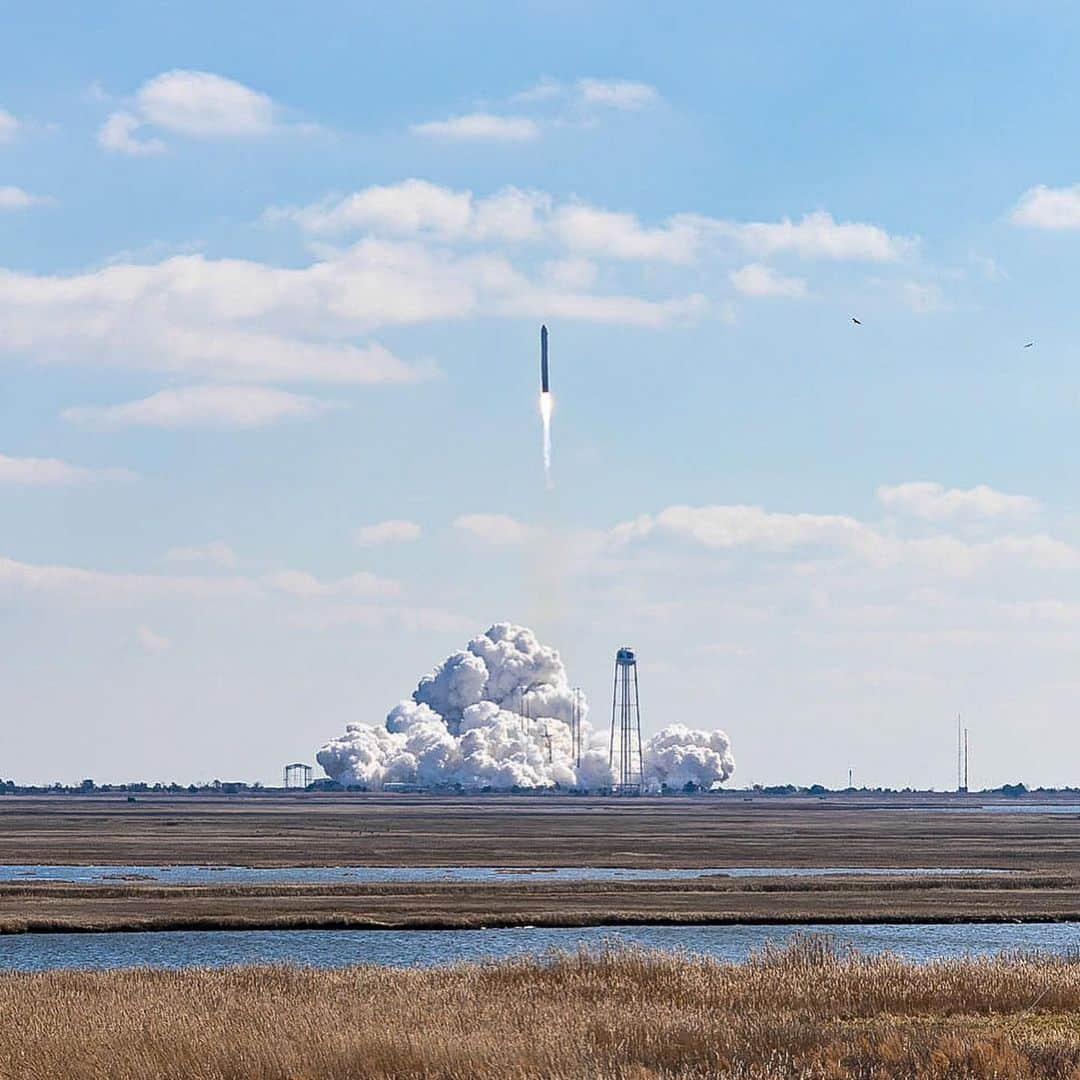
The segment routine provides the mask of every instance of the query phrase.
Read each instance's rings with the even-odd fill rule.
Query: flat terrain
[[[805,923],[1001,921],[1080,921],[1080,877],[1019,875],[1006,881],[983,878],[746,878],[660,882],[471,884],[155,886],[142,884],[74,885],[35,883],[0,884],[0,933],[91,930],[316,928],[333,929],[437,929],[524,926],[572,926],[656,923]]]
[[[719,797],[616,799],[557,797],[274,796],[254,798],[146,797],[128,804],[123,797],[0,797],[0,863],[234,864],[266,867],[356,865],[383,866],[471,865],[476,866],[718,867],[735,866],[957,867],[1080,871],[1080,814],[1007,814],[945,811],[946,806],[980,807],[985,799],[847,798],[748,799],[733,794]]]
[[[601,953],[425,970],[358,968],[323,971],[277,968],[0,974],[0,1078],[181,1078],[185,1080],[427,1077],[448,1080],[492,1080],[497,1077],[626,1078],[645,1080],[754,1077],[763,1080],[795,1077],[945,1080],[1013,1077],[1070,1080],[1080,1071],[1080,965],[1075,960],[1020,958],[911,965],[890,957],[850,958],[811,938],[736,965],[636,952]]]
[[[190,864],[427,866],[476,865],[524,869],[555,866],[716,868],[731,867],[892,867],[997,869],[1008,873],[956,876],[781,878],[707,878],[680,881],[579,883],[529,881],[528,874],[510,874],[497,883],[166,886],[150,882],[54,883],[27,880],[0,885],[0,932],[39,930],[292,927],[446,927],[609,924],[643,922],[763,922],[1080,920],[1080,814],[952,812],[933,800],[702,798],[626,799],[366,796],[235,798],[8,798],[0,799],[0,863]]]

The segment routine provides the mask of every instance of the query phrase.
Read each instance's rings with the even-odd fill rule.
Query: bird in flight
[[[862,325],[861,321],[858,318],[852,317],[852,320],[853,324],[858,325]]]
[[[1035,342],[1033,341],[1029,341],[1022,347],[1026,348],[1030,348],[1034,346]]]

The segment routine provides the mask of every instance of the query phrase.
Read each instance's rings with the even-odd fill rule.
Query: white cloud
[[[1066,542],[1047,535],[1008,535],[973,543],[947,534],[918,537],[899,536],[846,515],[771,512],[757,506],[738,505],[688,506],[671,506],[655,514],[646,514],[613,527],[608,537],[615,550],[650,537],[677,537],[713,550],[779,553],[817,552],[823,558],[851,559],[879,570],[905,566],[946,576],[966,576],[1003,564],[1038,570],[1080,570],[1080,550]]]
[[[578,85],[582,102],[587,105],[597,105],[610,107],[622,110],[639,110],[656,102],[659,98],[659,94],[655,87],[641,82],[626,80],[605,80],[593,78],[581,79]]]
[[[0,107],[0,145],[14,140],[19,132],[21,125],[14,115]]]
[[[759,263],[750,263],[731,273],[730,278],[737,291],[744,295],[754,297],[803,297],[806,293],[806,282],[802,279],[783,275],[771,268]]]
[[[273,129],[275,121],[275,107],[268,96],[233,80],[208,72],[177,69],[160,74],[142,85],[136,95],[137,106],[145,120],[166,130],[189,136],[202,137],[257,136],[267,134]]]
[[[129,480],[136,474],[124,469],[92,469],[72,464],[58,459],[26,457],[20,458],[0,455],[0,486],[54,487],[59,486],[82,486],[104,481]]]
[[[397,583],[368,572],[360,572],[334,581],[324,581],[305,571],[283,570],[265,576],[262,580],[269,588],[296,598],[307,599],[323,597],[366,597],[395,594],[401,589]]]
[[[528,141],[538,138],[539,128],[534,120],[523,116],[503,116],[479,112],[459,116],[439,121],[433,121],[412,125],[409,130],[414,134],[426,137],[460,141],[486,141],[517,142]]]
[[[165,149],[164,143],[155,136],[139,138],[136,133],[147,127],[191,138],[231,139],[260,137],[287,130],[300,131],[311,130],[310,126],[283,124],[279,119],[279,111],[270,97],[239,82],[210,72],[176,69],[155,76],[139,87],[128,109],[114,111],[108,116],[98,134],[98,142],[106,150],[134,155],[158,154]]]
[[[143,156],[163,153],[166,145],[159,139],[153,137],[142,139],[136,137],[136,133],[142,125],[142,121],[127,111],[116,111],[109,115],[98,132],[97,140],[102,149],[134,156]]]
[[[611,536],[619,545],[656,533],[680,536],[692,539],[705,546],[718,549],[753,547],[774,551],[788,551],[798,547],[816,544],[851,546],[857,544],[869,535],[869,529],[850,516],[773,512],[751,505],[721,505],[694,507],[683,505],[669,507],[654,515],[646,514],[615,527]]]
[[[797,223],[786,217],[778,222],[735,222],[696,217],[688,219],[704,228],[732,237],[747,250],[760,256],[791,252],[803,258],[860,261],[894,261],[911,252],[917,244],[913,239],[893,236],[878,226],[856,222],[837,222],[828,212],[818,211],[806,215]]]
[[[552,215],[550,226],[553,236],[568,249],[586,254],[618,259],[656,260],[678,264],[695,262],[701,233],[689,220],[673,219],[661,226],[652,228],[643,227],[634,215],[603,210],[583,204],[569,204],[557,208]]]
[[[115,263],[94,271],[68,276],[36,275],[0,270],[0,350],[42,362],[83,363],[166,372],[223,380],[307,380],[363,384],[412,382],[423,376],[377,343],[361,347],[344,340],[376,324],[406,323],[462,313],[472,295],[433,269],[421,274],[416,252],[362,245],[348,253],[299,269],[284,269],[246,260],[177,256],[152,264]],[[309,339],[314,327],[324,336],[320,342]]]
[[[223,600],[296,600],[306,602],[323,599],[345,601],[395,596],[401,590],[398,583],[367,572],[361,572],[337,579],[321,579],[305,571],[283,570],[258,577],[230,575],[207,576],[124,573],[94,570],[64,565],[34,564],[0,556],[0,589],[13,589],[28,593],[118,603],[158,599]]]
[[[1028,496],[1007,494],[985,485],[978,485],[970,489],[946,488],[941,483],[912,481],[894,485],[883,485],[877,490],[878,499],[888,509],[930,520],[941,520],[964,516],[986,518],[1006,516],[1019,517],[1028,516],[1041,510],[1038,500]]]
[[[231,577],[211,578],[118,573],[61,565],[28,563],[0,556],[0,588],[10,588],[32,593],[65,595],[108,600],[138,600],[153,597],[185,597],[200,600],[219,598],[241,598],[259,596],[260,589],[248,579]]]
[[[283,420],[310,418],[335,407],[333,403],[272,388],[251,386],[204,385],[164,390],[142,399],[109,406],[85,406],[66,409],[62,414],[65,419],[91,428],[110,429],[131,426],[143,426],[173,429],[197,426],[236,428],[261,428]]]
[[[0,211],[16,211],[26,209],[35,206],[48,204],[51,200],[45,197],[32,194],[18,187],[9,185],[0,187]]]
[[[165,561],[179,563],[195,563],[204,562],[226,568],[234,568],[237,564],[237,558],[232,548],[223,541],[212,541],[203,545],[175,547],[168,550],[164,555]]]
[[[368,187],[347,196],[299,208],[273,209],[266,216],[271,220],[291,220],[310,232],[326,234],[364,231],[409,236],[428,234],[446,241],[486,242],[496,240],[553,244],[579,256],[687,264],[732,246],[761,257],[790,252],[807,259],[866,261],[895,261],[915,249],[916,240],[892,236],[876,225],[854,222],[837,222],[825,211],[807,215],[799,222],[739,222],[686,213],[672,215],[657,225],[645,225],[632,213],[602,209],[579,200],[558,204],[545,192],[506,187],[486,197],[413,178],[393,184]]]
[[[454,527],[483,542],[498,546],[516,545],[523,542],[530,536],[532,529],[508,515],[500,514],[478,513],[458,516],[453,523]]]
[[[415,541],[422,535],[422,528],[412,521],[397,519],[390,519],[360,527],[354,533],[355,540],[361,546],[366,547]]]
[[[526,103],[533,103],[549,101],[559,98],[565,95],[567,89],[565,84],[553,78],[546,76],[540,79],[532,86],[513,95],[510,100],[515,102]]]
[[[1080,185],[1053,189],[1044,185],[1037,185],[1025,191],[1009,215],[1013,224],[1051,230],[1080,229]]]
[[[542,269],[545,280],[555,288],[575,290],[591,288],[595,284],[598,274],[598,268],[595,262],[579,257],[568,257],[545,262]]]
[[[36,275],[0,270],[0,354],[40,363],[126,368],[235,383],[292,381],[360,384],[410,384],[433,374],[431,366],[411,366],[377,343],[355,346],[353,338],[374,329],[483,315],[545,315],[549,301],[552,315],[596,321],[631,321],[634,325],[653,326],[703,310],[701,297],[675,297],[657,301],[626,295],[599,295],[541,287],[500,254],[460,254],[414,242],[399,243],[369,238],[304,267],[285,269],[247,260],[178,256],[150,264],[114,263],[95,271],[66,276]]]
[[[136,638],[139,645],[146,653],[157,654],[167,651],[171,646],[171,640],[159,634],[148,627],[140,625],[136,632]]]

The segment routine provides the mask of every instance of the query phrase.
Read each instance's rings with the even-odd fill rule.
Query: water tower
[[[643,787],[643,770],[640,717],[636,657],[633,648],[625,646],[618,649],[615,660],[612,714],[609,751],[609,763],[615,778],[615,790],[620,793],[639,794]]]

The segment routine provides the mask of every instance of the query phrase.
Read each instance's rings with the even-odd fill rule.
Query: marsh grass
[[[827,938],[800,937],[781,948],[767,948],[740,965],[619,948],[426,970],[356,967],[329,971],[263,966],[214,970],[15,973],[0,974],[0,1078],[272,1078],[433,1077],[473,1080],[504,1078],[781,1078],[1080,1078],[1080,957],[1012,956],[915,964],[888,955],[865,957],[842,950]]]

